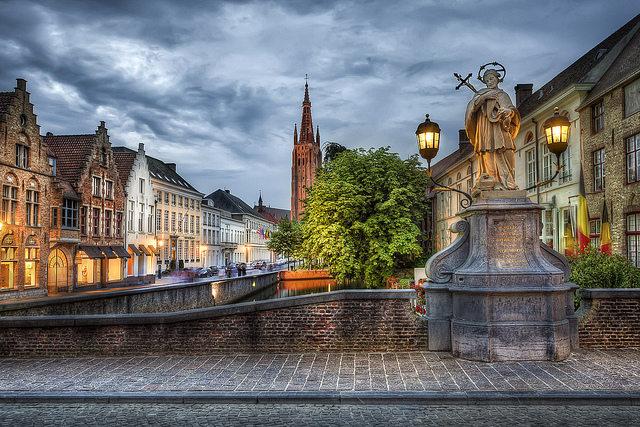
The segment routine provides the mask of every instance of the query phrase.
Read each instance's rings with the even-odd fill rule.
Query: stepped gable
[[[85,167],[91,156],[91,152],[96,136],[95,134],[77,135],[55,135],[48,133],[43,138],[43,142],[54,155],[57,159],[56,163],[57,175],[66,180],[72,182],[77,182],[80,178],[81,174]]]
[[[137,151],[135,151],[126,147],[112,147],[116,164],[121,181],[126,184],[128,182],[129,178],[135,159],[137,155]]]
[[[168,164],[158,159],[147,155],[146,157],[149,171],[151,177],[164,181],[170,184],[175,185],[197,192],[198,191],[176,172],[175,168],[175,164],[172,163]]]
[[[604,61],[615,46],[619,42],[640,22],[640,15],[638,15],[630,21],[585,54],[543,86],[524,99],[518,107],[521,116],[524,117],[549,100],[572,84],[583,83],[594,83],[597,81],[590,81],[589,74],[595,67]]]

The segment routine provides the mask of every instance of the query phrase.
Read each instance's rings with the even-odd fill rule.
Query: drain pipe
[[[538,124],[534,117],[531,120],[534,125],[534,132],[535,150],[535,154],[536,160],[535,164],[536,172],[536,180],[540,183],[539,170],[539,157],[538,134]],[[540,187],[536,187],[537,199],[537,204],[540,204]]]

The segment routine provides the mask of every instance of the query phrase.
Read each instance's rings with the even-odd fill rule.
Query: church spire
[[[311,104],[309,99],[308,82],[308,78],[305,74],[305,93],[304,100],[302,106],[303,108],[301,125],[299,143],[314,143],[314,136],[312,120],[311,111]]]

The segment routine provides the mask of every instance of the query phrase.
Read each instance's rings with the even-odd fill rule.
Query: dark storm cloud
[[[288,208],[293,125],[300,125],[305,77],[308,73],[314,125],[320,125],[321,141],[336,141],[351,148],[389,146],[404,157],[415,152],[413,131],[428,111],[443,129],[441,156],[457,148],[458,129],[462,126],[462,112],[470,96],[468,89],[453,90],[457,83],[452,72],[476,74],[479,66],[494,59],[504,64],[509,72],[502,88],[510,92],[516,83],[531,83],[539,87],[638,13],[636,2],[565,1],[445,0],[389,2],[385,0],[333,1],[283,0],[261,1],[72,1],[68,0],[3,1],[0,16],[0,91],[11,90],[17,77],[26,78],[42,133],[93,133],[101,120],[105,120],[113,143],[134,148],[142,141],[149,155],[172,162],[179,152],[178,171],[204,194],[225,187],[249,203],[255,202],[261,189],[266,204]]]

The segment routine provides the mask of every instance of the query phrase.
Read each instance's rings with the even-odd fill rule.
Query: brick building
[[[292,220],[300,220],[304,209],[302,201],[306,198],[306,192],[305,187],[310,187],[313,183],[315,179],[315,169],[322,166],[322,154],[320,146],[320,137],[318,128],[315,140],[311,113],[311,106],[308,89],[308,84],[305,84],[305,94],[302,106],[303,110],[299,138],[296,125],[294,128],[294,148],[292,154],[291,212]]]
[[[85,290],[125,285],[124,276],[126,261],[130,256],[124,246],[124,219],[125,197],[124,188],[117,171],[113,153],[104,120],[94,134],[80,135],[54,135],[50,133],[43,137],[43,141],[51,151],[56,160],[56,176],[71,184],[71,188],[79,197],[77,205],[72,206],[71,213],[77,220],[74,224],[79,230],[81,243],[75,247],[73,268],[74,279],[69,284],[73,290]]]
[[[580,133],[583,142],[584,156],[584,172],[590,221],[590,234],[593,242],[599,242],[601,218],[605,204],[610,221],[612,252],[628,257],[636,266],[640,266],[640,63],[640,14],[614,34],[617,42],[592,54],[604,56],[606,68],[600,78],[595,82],[589,94],[577,108],[580,116]]]
[[[55,236],[49,236],[50,212],[50,200],[61,199],[62,192],[54,181],[54,171],[41,137],[37,117],[33,112],[33,106],[30,102],[30,94],[26,90],[26,80],[17,78],[17,86],[13,92],[0,92],[0,178],[2,182],[2,198],[0,240],[0,300],[43,296],[47,294],[47,263],[55,243]]]

